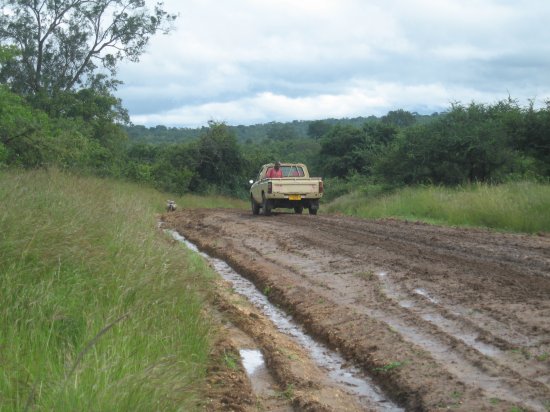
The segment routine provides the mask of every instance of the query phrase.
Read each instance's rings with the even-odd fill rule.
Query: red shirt
[[[266,174],[266,178],[281,178],[283,177],[281,168],[278,169],[280,170],[276,170],[273,168],[269,168]]]

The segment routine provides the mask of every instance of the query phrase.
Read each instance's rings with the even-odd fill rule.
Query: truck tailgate
[[[301,194],[318,193],[319,189],[319,179],[285,179],[278,180],[280,179],[273,179],[272,181],[273,193],[292,194]]]

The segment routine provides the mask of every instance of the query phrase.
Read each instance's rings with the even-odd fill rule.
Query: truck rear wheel
[[[262,205],[263,213],[266,217],[267,216],[271,215],[272,208],[272,204],[271,201],[265,198],[265,196],[264,194],[262,198],[263,200]]]
[[[251,207],[253,215],[258,215],[260,210],[260,205],[256,203],[252,197],[251,198]]]
[[[311,202],[308,209],[309,209],[309,214],[312,215],[316,215],[319,208],[319,201],[317,200],[313,200],[315,201],[311,201]]]

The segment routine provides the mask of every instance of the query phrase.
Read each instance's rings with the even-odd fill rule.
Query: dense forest
[[[54,166],[62,170],[131,180],[153,186],[161,190],[181,194],[188,192],[215,193],[246,197],[248,183],[262,164],[274,160],[303,162],[309,165],[312,173],[325,178],[333,195],[345,192],[349,182],[375,183],[389,187],[420,184],[458,185],[467,182],[499,182],[521,179],[547,180],[550,176],[550,102],[541,108],[533,103],[523,106],[512,98],[490,104],[454,102],[444,113],[422,115],[398,109],[379,117],[369,116],[350,119],[331,119],[246,126],[233,126],[215,122],[198,129],[170,128],[161,125],[150,128],[130,124],[128,114],[114,92],[119,83],[115,78],[117,62],[125,59],[137,60],[149,38],[174,18],[159,8],[147,15],[135,1],[135,14],[130,18],[129,10],[121,8],[118,23],[111,33],[94,23],[106,18],[101,9],[89,8],[89,2],[77,0],[72,2],[61,1],[67,8],[35,9],[29,2],[11,1],[14,12],[0,15],[0,167],[38,168]]]

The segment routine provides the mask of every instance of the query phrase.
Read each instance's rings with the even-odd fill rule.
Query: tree
[[[82,87],[111,90],[115,89],[118,83],[114,77],[118,63],[123,60],[138,61],[152,35],[159,31],[168,32],[175,17],[164,11],[162,3],[157,3],[153,10],[149,12],[144,0],[0,0],[0,8],[7,12],[0,14],[0,46],[16,46],[20,51],[0,67],[0,83],[9,84],[14,92],[26,96],[46,95],[50,97]]]
[[[298,138],[297,133],[295,129],[291,123],[279,123],[273,122],[269,124],[267,134],[267,138],[274,141],[291,140]]]
[[[0,68],[7,62],[8,62],[16,56],[18,55],[18,51],[16,47],[14,46],[5,46],[0,44]]]
[[[198,191],[204,191],[209,189],[209,186],[216,186],[223,191],[230,191],[235,188],[239,187],[239,181],[245,181],[242,177],[244,160],[241,153],[234,133],[223,123],[209,122],[209,128],[204,135],[201,136],[197,143],[196,167],[195,168],[196,174],[195,178],[191,184],[192,189]]]
[[[536,110],[533,103],[530,104],[524,115],[525,121],[525,125],[523,133],[517,133],[514,137],[514,146],[520,150],[526,155],[534,159],[538,162],[537,173],[546,176],[550,176],[550,100],[546,100],[546,107]]]
[[[312,121],[308,126],[308,136],[315,139],[319,139],[324,135],[330,130],[331,126],[330,124],[326,122],[321,120],[316,120],[318,121]]]
[[[85,125],[74,119],[51,119],[43,112],[30,106],[22,97],[10,92],[0,84],[0,162],[26,167],[37,167],[55,164],[61,168],[76,168],[80,170],[87,169],[97,163],[97,158],[105,152],[98,142],[88,138]]]
[[[499,104],[490,107],[473,103],[466,107],[455,103],[446,115],[429,124],[413,126],[404,130],[390,146],[390,150],[378,161],[375,170],[389,182],[407,184],[426,183],[445,184],[452,185],[476,181],[499,181],[507,174],[513,172],[516,155],[511,147],[510,128],[506,120],[518,110],[509,104]]]
[[[151,169],[152,178],[154,179],[155,186],[165,191],[181,195],[189,191],[189,187],[194,175],[195,161],[197,155],[196,144],[187,144],[168,145],[161,147],[160,152],[156,160]],[[143,163],[137,163],[138,165],[143,166]]]
[[[362,130],[352,126],[345,126],[337,125],[330,130],[321,140],[321,147],[319,157],[321,170],[327,175],[331,177],[345,177],[356,172],[361,172],[365,165],[365,160],[363,154],[367,144],[366,133]]]
[[[7,89],[0,85],[0,150],[3,154],[3,160],[9,163],[25,166],[36,166],[42,164],[43,160],[43,144],[39,144],[42,135],[46,134],[46,130],[48,125],[48,118],[44,114],[32,109],[22,98],[8,91]]]
[[[399,127],[406,127],[414,125],[417,122],[413,114],[409,112],[402,109],[400,109],[396,111],[391,111],[381,118],[381,122],[386,125],[391,125]]]

